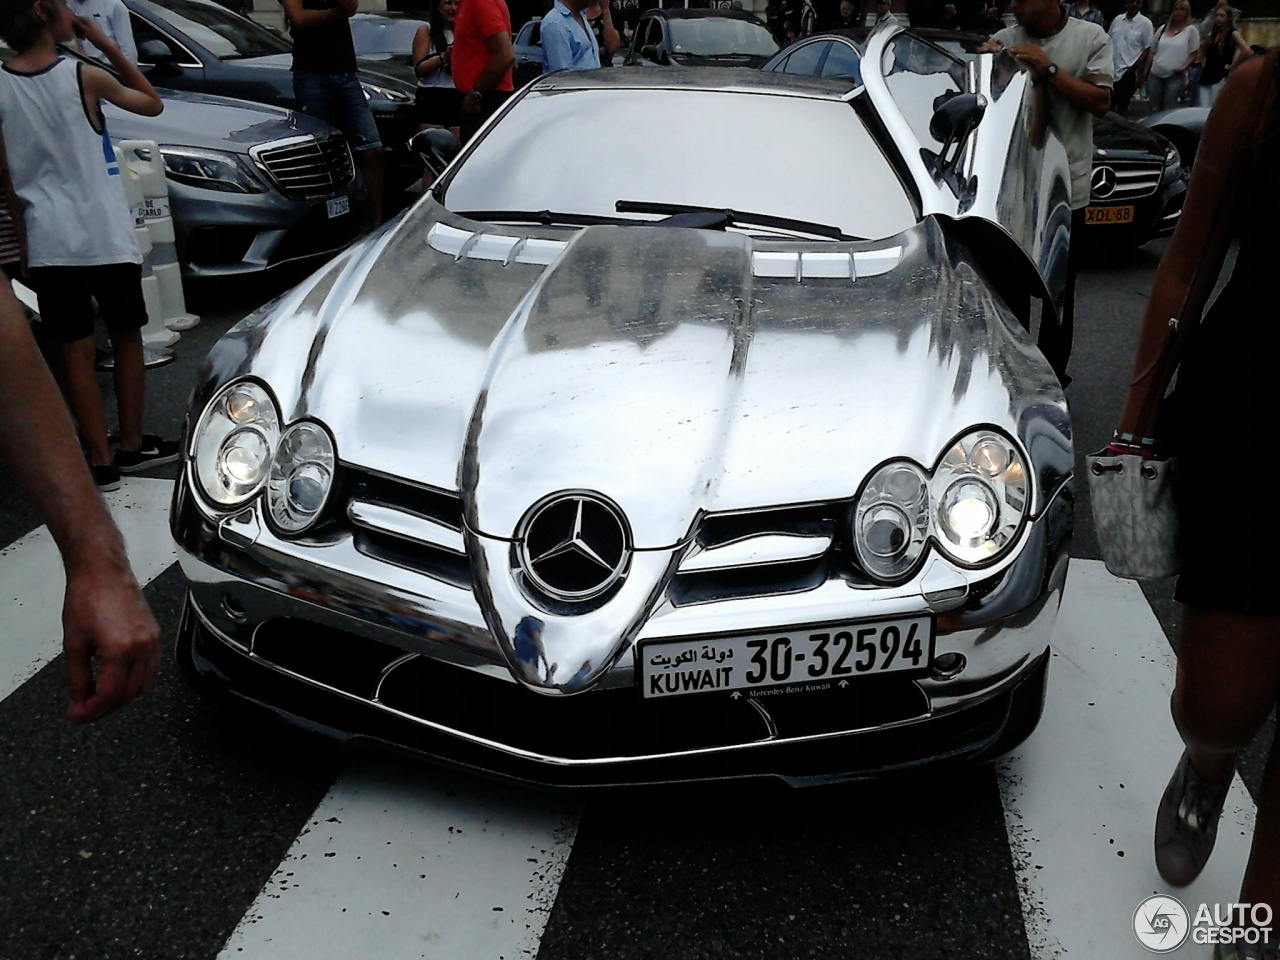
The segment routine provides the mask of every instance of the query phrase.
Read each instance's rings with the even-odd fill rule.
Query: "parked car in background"
[[[294,109],[300,106],[293,92],[291,43],[272,31],[209,0],[124,0],[130,12],[140,62],[154,86],[214,94]],[[409,68],[385,60],[360,62],[359,76],[385,148],[388,197],[394,199],[421,175],[421,167],[404,147],[417,128],[414,103],[415,87]]]
[[[326,123],[288,109],[204,94],[161,89],[164,111],[157,117],[146,117],[102,104],[112,141],[148,140],[157,142],[165,168],[178,257],[185,278],[220,277],[256,273],[287,263],[324,259],[344,249],[360,232],[363,216],[360,184],[344,137]],[[14,52],[0,45],[0,61],[7,61]]]
[[[1113,112],[1094,120],[1091,198],[1085,213],[1084,242],[1091,247],[1134,247],[1173,232],[1185,200],[1186,182],[1178,150],[1165,138]],[[868,39],[867,30],[843,30],[817,34],[789,45],[762,67],[767,71],[844,80],[853,85],[860,85],[863,51]],[[986,37],[934,29],[914,29],[910,32],[937,48],[965,61],[975,58]]]
[[[970,66],[899,31],[869,40],[867,63],[922,66],[866,86],[734,69],[604,70],[543,76],[515,95],[405,216],[233,330],[213,349],[193,396],[170,524],[189,587],[178,639],[179,662],[205,686],[351,744],[375,743],[492,774],[563,786],[774,776],[796,785],[866,776],[933,762],[984,761],[1012,748],[1037,725],[1044,696],[1050,637],[1066,573],[1073,511],[1071,425],[1062,387],[1018,315],[1005,306],[1011,290],[1037,292],[1048,324],[1061,301],[1069,217],[1066,153],[1056,141],[1035,149],[1024,125],[1033,91],[1026,72],[990,58]],[[769,138],[769,162],[794,175],[785,190],[742,165],[743,131],[787,131]]]
[[[404,65],[412,69],[412,41],[419,27],[425,22],[424,18],[381,13],[356,13],[349,20],[356,55],[371,65],[376,61],[387,60]]]
[[[1209,108],[1187,106],[1151,114],[1142,118],[1139,122],[1142,126],[1157,133],[1175,146],[1179,153],[1183,167],[1189,173],[1194,164],[1209,112]]]
[[[513,82],[516,89],[520,89],[542,74],[545,68],[545,54],[541,48],[540,39],[541,18],[534,18],[520,28],[514,40],[513,47],[516,59],[513,71]]]
[[[625,65],[724,66],[758,68],[777,52],[778,44],[763,22],[752,14],[740,10],[722,9],[658,9],[646,10],[638,19],[630,49],[625,58]]]

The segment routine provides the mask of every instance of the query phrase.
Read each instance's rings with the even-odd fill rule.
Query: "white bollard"
[[[148,321],[141,331],[144,347],[162,348],[171,346],[179,340],[179,334],[166,327],[160,284],[154,274],[154,247],[145,217],[145,199],[140,181],[129,164],[119,164],[128,203],[134,216],[136,238],[143,257],[142,268],[142,289],[147,311]],[[126,153],[122,146],[117,148],[117,160]]]
[[[158,144],[152,141],[121,141],[118,148],[130,170],[138,176],[144,200],[144,216],[153,247],[152,270],[158,285],[164,325],[171,331],[187,330],[199,324],[199,317],[187,311],[180,270],[177,260],[174,227],[170,212],[167,180]]]

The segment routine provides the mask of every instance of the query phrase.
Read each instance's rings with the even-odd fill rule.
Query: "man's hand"
[[[1037,77],[1042,75],[1051,62],[1051,58],[1041,46],[1034,44],[1017,44],[1007,48],[1007,52],[1020,62],[1030,68]]]
[[[153,683],[160,661],[159,629],[127,565],[122,569],[69,570],[63,614],[64,639],[71,704],[65,715],[77,724],[92,721],[143,695]]]
[[[114,45],[92,17],[76,16],[73,19],[73,28],[77,37],[87,41],[97,48],[105,53],[108,47]]]
[[[979,47],[977,52],[982,53],[991,53],[998,52],[1004,49],[1004,45],[1002,41],[994,38],[989,38]]]

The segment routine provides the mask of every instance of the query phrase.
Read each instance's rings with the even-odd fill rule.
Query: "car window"
[[[642,214],[618,214],[618,200],[730,209],[827,225],[853,237],[881,238],[897,234],[916,223],[914,209],[902,184],[850,103],[835,100],[686,89],[592,89],[529,92],[463,157],[441,200],[458,212],[486,210],[549,211],[612,218],[654,219]],[[743,130],[786,130],[787,136],[770,139],[769,167],[804,173],[785,190],[762,189],[741,152]],[[662,118],[662,137],[636,137],[634,131],[656,117]],[[591,178],[548,175],[568,169],[593,170]],[[591,138],[577,135],[591,129]]]
[[[150,23],[130,12],[130,21],[136,47],[140,52],[145,42],[160,42],[170,51],[170,55],[177,61],[185,63],[196,63],[194,56],[162,33]]]
[[[764,26],[745,20],[717,17],[707,17],[692,19],[675,19],[668,21],[673,52],[696,56],[723,56],[735,54],[741,55],[772,56],[778,49],[776,41]]]
[[[852,46],[839,42],[832,42],[819,76],[824,78],[849,80],[856,84],[861,84],[860,63],[860,55]]]
[[[208,0],[165,0],[164,6],[155,8],[160,19],[191,38],[221,60],[226,60],[288,53],[292,50],[289,43],[256,22],[235,14]]]
[[[358,55],[399,54],[407,55],[411,52],[414,35],[424,21],[409,19],[400,19],[385,17],[358,17],[349,21],[355,49]]]
[[[890,93],[921,145],[935,152],[941,149],[942,144],[934,139],[929,129],[934,111],[948,99],[965,89],[965,64],[942,50],[909,34],[901,33],[890,41],[883,54],[882,69]]]
[[[815,75],[822,56],[830,44],[823,41],[815,41],[799,48],[792,53],[775,68],[774,72],[781,72],[794,75],[807,76]]]

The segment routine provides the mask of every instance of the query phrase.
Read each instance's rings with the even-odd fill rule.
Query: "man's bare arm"
[[[92,721],[145,693],[154,680],[160,660],[159,631],[131,571],[122,540],[90,476],[66,407],[28,329],[26,318],[7,280],[0,279],[0,438],[0,448],[34,500],[62,556],[66,573],[63,625],[71,705],[66,715],[75,722]]]
[[[472,90],[485,94],[492,92],[515,62],[515,56],[510,33],[504,31],[485,39],[490,51],[490,57],[475,81]],[[479,107],[472,99],[468,98],[463,100],[463,109],[471,113],[479,112]]]
[[[1111,93],[1109,89],[1059,69],[1047,81],[1053,90],[1068,101],[1088,112],[1098,116],[1105,114],[1111,107]],[[1027,66],[1038,77],[1043,76],[1052,60],[1043,48],[1035,44],[1016,44],[1003,49]]]
[[[133,62],[126,57],[91,18],[77,17],[75,21],[76,33],[103,52],[120,75],[119,80],[105,70],[86,65],[82,73],[87,93],[97,100],[105,100],[125,110],[144,116],[158,116],[163,110],[163,103],[150,83]]]

